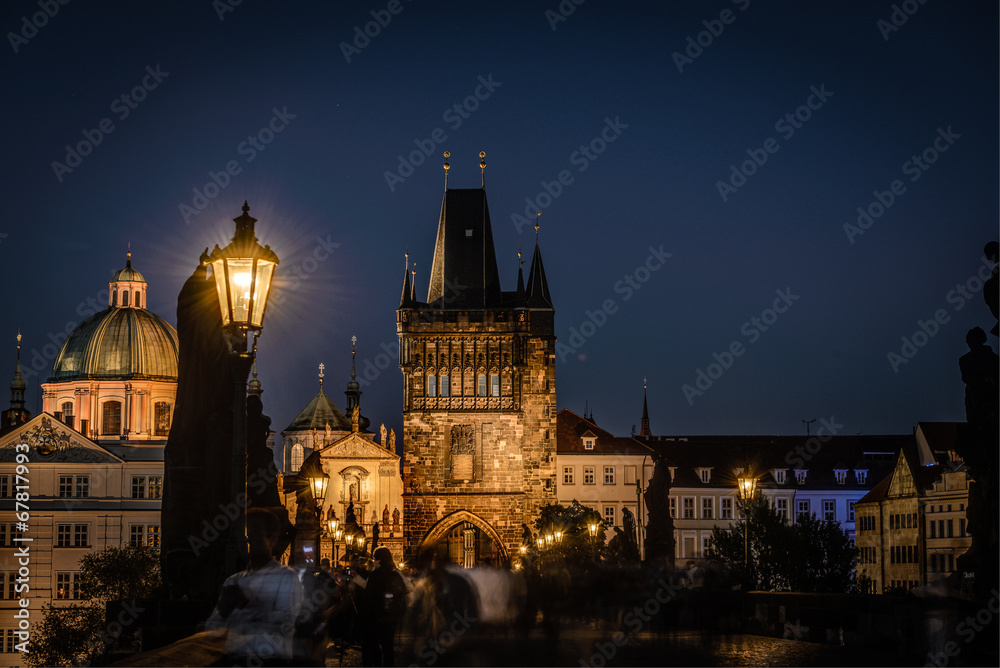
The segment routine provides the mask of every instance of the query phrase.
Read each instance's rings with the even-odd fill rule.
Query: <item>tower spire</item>
[[[407,308],[412,306],[412,289],[410,279],[410,267],[408,249],[405,254],[404,279],[400,304],[400,308]]]
[[[646,391],[647,389],[647,380],[644,376],[644,387],[643,410],[642,414],[640,436],[651,436],[650,423],[649,421]]]
[[[539,243],[540,217],[540,211],[536,216],[535,230],[536,234],[536,243],[528,278],[528,305],[533,308],[553,308],[541,255]]]
[[[17,339],[17,360],[14,375],[10,384],[11,396],[9,409],[0,416],[0,428],[7,428],[28,422],[31,418],[31,413],[26,410],[24,397],[26,384],[22,374],[20,362],[21,342],[21,335],[18,330]]]
[[[349,416],[352,410],[355,406],[360,406],[360,396],[362,393],[360,386],[356,379],[356,365],[355,361],[356,355],[356,348],[357,336],[351,336],[352,346],[352,359],[351,378],[347,385],[347,390],[345,391],[346,401],[346,411]],[[367,418],[361,418],[361,430],[366,429],[368,424]]]

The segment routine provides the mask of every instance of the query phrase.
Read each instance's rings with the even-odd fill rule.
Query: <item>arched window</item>
[[[170,425],[170,404],[166,402],[156,402],[154,405],[154,436],[165,436],[169,435]]]
[[[304,450],[301,444],[296,443],[292,448],[291,455],[291,472],[297,473],[303,464],[304,456]]]
[[[114,307],[118,306],[117,305],[117,289],[116,289],[112,291],[112,298],[111,305]]]
[[[73,402],[68,401],[61,404],[62,413],[64,417],[72,417],[73,415],[74,406]]]
[[[138,291],[136,291],[134,297],[134,303],[136,308],[142,308],[141,297],[141,293]]]
[[[121,435],[121,402],[117,401],[107,401],[103,403],[102,419],[102,434],[107,435]]]
[[[126,308],[129,304],[129,292],[127,291],[123,291],[121,295],[122,297],[122,306]]]

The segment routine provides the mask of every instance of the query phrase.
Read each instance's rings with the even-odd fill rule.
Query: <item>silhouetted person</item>
[[[986,333],[978,326],[967,332],[966,341],[970,351],[960,358],[959,363],[963,381],[966,385],[965,404],[968,422],[971,426],[980,423],[997,414],[999,363],[1000,359],[986,343],[987,339]]]
[[[249,545],[249,564],[246,570],[232,575],[224,582],[217,606],[206,623],[206,629],[228,628],[225,649],[229,658],[239,665],[294,665],[301,655],[296,648],[295,633],[303,602],[303,588],[296,571],[275,561],[273,551],[280,532],[279,520],[271,513],[262,509],[249,509],[245,515]]]
[[[374,557],[378,565],[370,574],[365,585],[358,598],[358,612],[362,629],[362,663],[366,666],[392,666],[394,662],[394,637],[400,621],[406,610],[407,598],[407,589],[402,577],[396,569],[392,555],[388,548],[381,547],[375,550]]]

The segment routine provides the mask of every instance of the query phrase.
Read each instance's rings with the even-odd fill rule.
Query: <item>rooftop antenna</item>
[[[443,167],[445,171],[445,189],[447,192],[448,184],[448,176],[450,168],[450,165],[447,160],[450,158],[450,151],[446,150],[443,153],[445,160]]]
[[[811,436],[810,432],[810,428],[811,424],[815,422],[817,420],[815,418],[810,420],[804,420],[806,419],[800,420],[806,425],[807,433],[807,437]]]

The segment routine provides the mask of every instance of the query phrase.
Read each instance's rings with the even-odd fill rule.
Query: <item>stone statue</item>
[[[382,516],[382,525],[388,525],[390,521],[390,515],[387,503],[383,509]]]
[[[392,516],[393,518],[393,525],[398,527],[400,523],[400,512],[398,508],[394,508]]]
[[[623,554],[627,559],[638,560],[639,556],[637,537],[636,521],[633,513],[627,508],[623,508],[624,547]]]
[[[395,434],[394,429],[389,431],[387,450],[391,452],[395,452]]]
[[[282,503],[276,481],[278,473],[273,457],[273,452],[267,445],[267,439],[270,433],[271,419],[263,414],[262,402],[259,396],[249,395],[247,399],[247,445],[248,507],[264,508],[272,512],[278,518],[281,534],[274,550],[274,557],[279,558],[291,543],[295,532]]]
[[[358,405],[355,405],[351,410],[352,433],[357,433],[359,430],[360,410]]]
[[[371,553],[374,554],[374,552],[379,543],[380,531],[378,522],[374,522],[372,526],[372,539],[370,543],[371,545]]]
[[[179,345],[177,393],[172,425],[164,453],[164,482],[161,523],[162,541],[161,561],[163,578],[170,597],[215,600],[225,576],[225,536],[219,536],[209,540],[203,534],[203,522],[218,515],[219,507],[230,503],[230,482],[233,412],[233,380],[227,348],[224,337],[215,281],[208,277],[207,267],[199,265],[185,283],[178,296],[177,315]]]
[[[323,445],[325,446],[329,445],[331,441],[332,431],[331,426],[328,421],[325,425],[325,433]]]
[[[531,547],[534,543],[534,537],[533,533],[530,529],[526,523],[522,523],[522,541],[521,545],[527,547]]]
[[[648,520],[646,530],[645,552],[647,561],[663,563],[673,566],[674,560],[674,531],[673,520],[670,515],[669,506],[670,475],[667,461],[663,455],[657,452],[653,454],[654,466],[653,475],[643,496],[647,511]]]
[[[380,426],[380,442],[385,448],[387,443],[387,431],[383,422]]]

